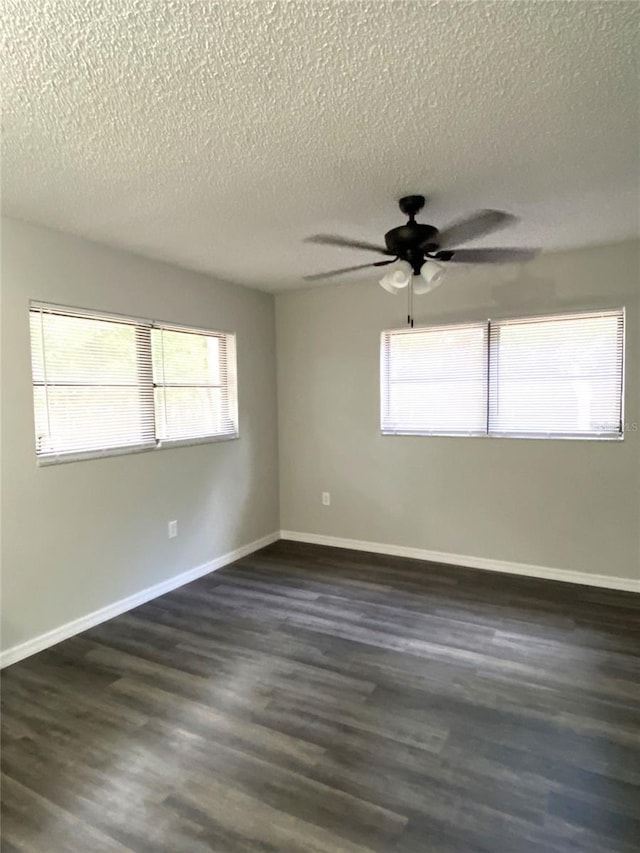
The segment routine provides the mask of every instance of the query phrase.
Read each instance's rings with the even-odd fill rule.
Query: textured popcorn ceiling
[[[632,2],[313,2],[210,2],[195,0],[3,0],[3,200],[6,213],[207,272],[232,281],[273,290],[300,285],[302,274],[376,259],[363,252],[301,244],[304,235],[327,230],[375,241],[402,219],[394,203],[401,194],[423,192],[432,198],[424,220],[440,225],[458,214],[484,206],[504,208],[522,216],[524,222],[483,245],[540,245],[546,250],[628,238],[638,232],[640,3]]]

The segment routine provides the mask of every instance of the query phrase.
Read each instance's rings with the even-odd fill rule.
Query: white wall
[[[286,530],[327,535],[580,572],[631,578],[640,577],[640,432],[629,430],[623,442],[381,436],[379,429],[379,343],[381,330],[406,323],[405,300],[381,291],[374,272],[366,280],[279,294],[276,298],[280,453],[281,527]],[[626,397],[625,421],[639,422],[639,246],[631,243],[544,256],[521,268],[457,268],[441,288],[416,300],[418,325],[607,307],[627,306]],[[331,507],[321,506],[321,491],[331,491]]]
[[[278,492],[274,301],[271,295],[231,285],[62,234],[9,220],[2,223],[2,648],[7,649],[271,533],[278,529]],[[35,457],[28,318],[29,298],[64,304],[237,332],[240,439],[230,441],[37,468]],[[179,520],[179,538],[167,540],[167,523],[171,519]]]

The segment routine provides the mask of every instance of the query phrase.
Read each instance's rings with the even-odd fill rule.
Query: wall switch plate
[[[173,538],[177,537],[178,533],[178,525],[177,520],[173,520],[168,522],[168,537]]]
[[[325,506],[329,506],[331,502],[330,493],[328,492],[323,492],[322,495],[322,504]]]

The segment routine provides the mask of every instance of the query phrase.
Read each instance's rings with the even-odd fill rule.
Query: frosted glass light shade
[[[413,273],[411,266],[407,261],[400,261],[380,279],[379,283],[386,291],[395,295],[400,290],[408,286]]]
[[[429,260],[422,265],[419,276],[414,277],[413,284],[413,290],[416,295],[422,295],[429,292],[442,283],[445,273],[445,268],[441,265],[433,261]]]

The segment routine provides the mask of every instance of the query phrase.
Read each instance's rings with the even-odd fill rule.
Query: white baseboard
[[[6,650],[0,653],[0,668],[6,667],[93,627],[227,565],[280,539],[280,533],[277,531],[238,548],[211,561],[174,576],[113,603]]]
[[[472,556],[310,533],[280,530],[238,548],[213,560],[163,581],[4,651],[0,653],[0,668],[6,667],[93,627],[229,564],[268,545],[281,539],[403,557],[523,576],[640,593],[640,580],[606,575],[601,575]]]
[[[405,557],[433,562],[537,578],[640,593],[640,579],[635,579],[605,575],[601,575],[480,557],[476,557],[388,544],[293,531],[280,530],[281,539],[306,543],[323,545],[381,554]]]

